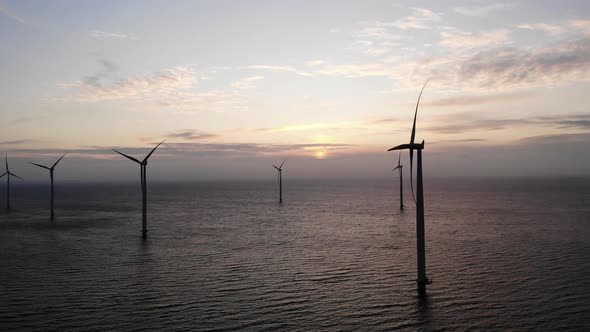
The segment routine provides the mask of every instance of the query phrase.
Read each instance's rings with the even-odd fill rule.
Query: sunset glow
[[[563,174],[590,174],[590,130],[586,98],[590,75],[590,4],[584,1],[548,2],[525,1],[492,4],[468,1],[371,1],[345,4],[339,1],[303,2],[295,9],[282,2],[231,2],[201,1],[166,4],[160,3],[105,1],[84,4],[73,1],[32,2],[0,0],[0,41],[7,46],[0,56],[2,73],[0,111],[5,125],[0,133],[0,150],[8,151],[18,165],[33,157],[50,159],[64,151],[73,151],[70,167],[81,170],[111,153],[113,146],[143,153],[152,143],[168,138],[160,152],[168,157],[153,168],[155,173],[198,178],[237,176],[265,176],[257,170],[278,157],[302,161],[294,172],[302,178],[312,173],[304,158],[331,160],[338,157],[374,168],[368,173],[385,175],[393,158],[385,149],[408,140],[417,95],[423,83],[429,78],[418,117],[416,139],[427,141],[429,157],[438,161],[430,171],[440,175],[457,174],[499,175],[540,173]],[[119,174],[99,168],[95,176],[105,179],[117,178]],[[350,168],[350,177],[367,173],[359,168]],[[243,160],[248,170],[230,161]],[[549,159],[542,171],[534,166]],[[508,172],[506,164],[518,165]],[[470,162],[454,165],[461,158]]]

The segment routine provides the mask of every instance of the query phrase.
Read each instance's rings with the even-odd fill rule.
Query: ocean
[[[415,213],[408,182],[404,185],[406,210],[399,210],[397,173],[385,180],[292,180],[284,173],[284,204],[278,205],[278,188],[273,176],[269,181],[148,182],[148,240],[141,240],[141,191],[139,183],[56,183],[56,221],[50,222],[48,183],[12,182],[12,212],[4,213],[5,183],[0,188],[0,331],[275,331],[367,331],[414,330],[433,331],[496,330],[582,331],[590,328],[590,178],[473,178],[425,179],[426,241],[427,274],[432,280],[425,299],[417,297]]]

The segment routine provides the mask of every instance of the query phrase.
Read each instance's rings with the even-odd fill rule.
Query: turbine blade
[[[274,165],[272,165],[275,169],[280,170],[279,167],[278,167],[273,164]]]
[[[155,146],[148,155],[144,158],[143,162],[146,162],[153,153],[161,144],[165,142],[165,140],[156,145],[156,148]]]
[[[416,124],[417,114],[422,93],[423,93],[424,89],[429,81],[428,79],[424,84],[419,95],[416,106],[411,135],[410,144],[411,145],[415,144],[414,143],[416,128]],[[410,148],[410,180],[412,196],[415,203],[416,202],[414,193],[413,188],[413,155],[414,149]]]
[[[11,172],[6,172],[9,174],[19,179],[24,180],[24,179],[15,174]]]
[[[401,150],[408,149],[410,148],[410,144],[402,144],[400,145],[399,145],[395,147],[388,149],[387,151]]]
[[[414,117],[412,130],[411,135],[410,144],[413,144],[414,142],[416,129],[416,125],[417,113],[421,96],[424,90],[424,89],[429,81],[428,79],[423,86],[419,95],[415,111],[415,115]]]
[[[402,166],[401,165],[401,151],[400,151],[398,159],[398,167]]]
[[[65,153],[55,162],[51,168],[54,168],[61,160],[67,153],[67,152]]]
[[[31,164],[45,169],[50,170],[50,168],[43,165],[38,164],[30,162],[29,163]]]
[[[0,178],[1,178],[9,173],[7,172],[3,173],[1,176],[0,174]]]
[[[393,169],[392,168],[392,172],[395,171],[395,170],[400,168],[401,167],[397,166]]]
[[[284,160],[279,167],[279,169],[282,169],[282,167],[284,164],[286,160]]]
[[[7,158],[7,154],[6,152],[5,159],[6,171],[8,171],[8,163]]]
[[[141,162],[135,158],[118,151],[114,149],[112,150],[119,154],[137,163],[141,164]]]

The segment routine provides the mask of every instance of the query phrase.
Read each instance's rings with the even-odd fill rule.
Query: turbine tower
[[[417,280],[419,296],[424,297],[426,294],[426,285],[431,283],[426,274],[425,251],[424,209],[423,184],[422,161],[422,151],[424,148],[424,141],[420,144],[414,143],[416,128],[416,122],[418,107],[422,93],[428,82],[426,81],[419,95],[415,111],[412,130],[409,144],[405,144],[399,145],[388,150],[389,151],[402,150],[409,149],[410,155],[410,169],[412,194],[415,202],[417,211],[416,214],[417,252]],[[415,196],[413,190],[412,172],[413,164],[413,154],[415,149],[417,152],[417,192]]]
[[[153,153],[161,144],[165,142],[165,140],[157,144],[145,158],[141,161],[135,158],[113,149],[113,151],[139,164],[140,166],[140,177],[142,192],[142,238],[145,239],[147,238],[147,178],[146,176],[147,162],[149,158]]]
[[[6,175],[7,177],[7,195],[6,197],[7,201],[6,206],[7,211],[10,211],[10,176],[13,176],[21,180],[23,180],[24,179],[16,175],[9,170],[7,158],[7,154],[6,153],[5,160],[6,170],[0,177],[1,178]]]
[[[281,203],[283,202],[282,195],[282,167],[286,160],[284,160],[278,167],[273,164],[272,166],[278,171],[279,190],[279,203]]]
[[[29,163],[36,166],[46,169],[50,171],[50,178],[51,182],[50,193],[50,210],[51,208],[50,216],[50,220],[54,220],[54,171],[55,167],[67,153],[66,151],[51,167],[50,167],[30,162]]]
[[[403,170],[403,166],[401,163],[401,150],[399,156],[398,160],[398,164],[392,171],[392,172],[398,169],[399,176],[400,180],[400,210],[402,210],[404,209],[403,198],[403,175],[402,177]]]

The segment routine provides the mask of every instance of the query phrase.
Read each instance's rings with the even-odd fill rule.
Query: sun
[[[314,154],[315,158],[320,159],[324,159],[326,156],[326,152],[321,150],[320,151],[316,151]]]

